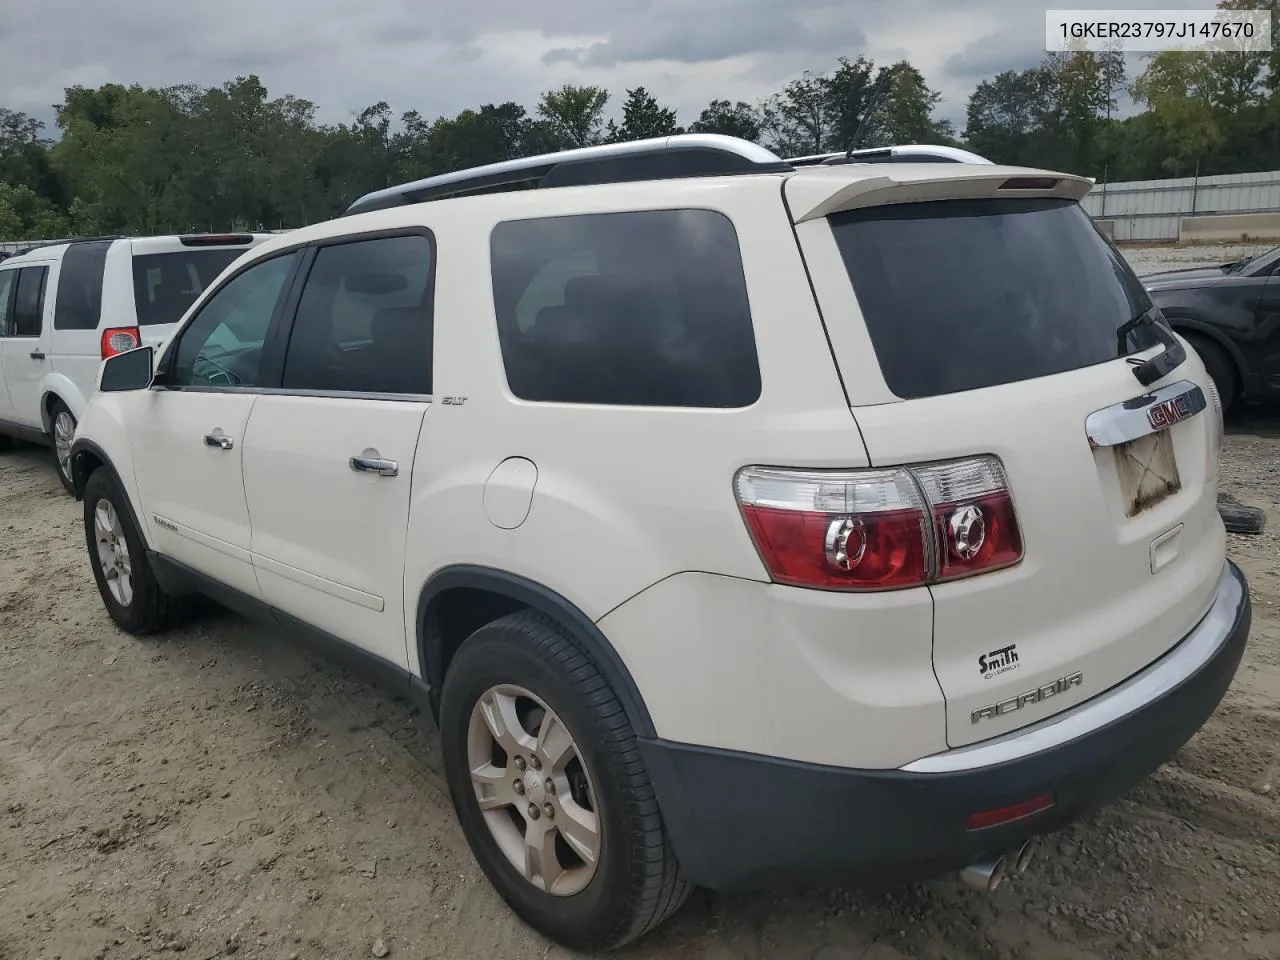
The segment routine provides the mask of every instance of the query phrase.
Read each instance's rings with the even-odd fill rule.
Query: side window
[[[568,403],[723,408],[747,407],[760,397],[761,379],[737,235],[728,217],[706,210],[668,210],[573,216],[504,222],[495,227],[491,239],[492,277],[498,332],[508,384],[513,394],[524,400]]]
[[[284,389],[390,394],[429,395],[431,391],[433,246],[428,238],[420,234],[337,243],[319,248],[299,301],[285,359],[282,384]]]
[[[18,271],[14,269],[0,271],[0,337],[6,337],[15,335],[11,332],[12,314],[12,301]]]
[[[210,296],[193,319],[181,332],[168,385],[176,387],[244,387],[261,386],[260,368],[266,337],[273,316],[285,289],[285,283],[301,253],[295,252],[260,262],[238,274]]]
[[[45,290],[48,268],[43,267],[27,267],[20,270],[13,305],[13,311],[11,319],[12,336],[35,338],[41,334]]]
[[[111,240],[72,244],[68,247],[62,259],[54,308],[54,328],[58,330],[94,330],[98,327],[101,316],[102,295],[105,263]]]

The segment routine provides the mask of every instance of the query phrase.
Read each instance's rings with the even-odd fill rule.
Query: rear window
[[[491,236],[492,276],[501,351],[511,392],[524,400],[566,403],[719,408],[746,407],[759,399],[761,380],[737,235],[728,217],[706,210],[668,210],[584,215],[506,222],[496,226]]]
[[[229,264],[245,251],[240,249],[195,250],[134,256],[133,269],[135,300],[139,324],[144,326],[177,322],[200,294]]]
[[[1057,199],[974,199],[888,205],[836,214],[829,219],[888,387],[900,398],[928,397],[1037,378],[1098,364],[1156,344],[1149,327],[1141,326],[1120,345],[1117,329],[1152,306],[1148,294],[1116,249],[1103,238],[1077,202]]]

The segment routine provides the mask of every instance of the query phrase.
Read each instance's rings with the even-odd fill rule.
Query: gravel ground
[[[414,958],[564,958],[570,955],[528,931],[507,912],[474,865],[449,807],[434,728],[411,708],[234,615],[212,610],[188,628],[139,642],[116,632],[103,611],[88,571],[77,504],[63,494],[44,451],[20,447],[0,460],[0,960],[112,960],[171,953],[194,957],[297,958],[383,956]],[[1280,957],[1280,617],[1280,414],[1245,412],[1231,426],[1223,460],[1224,490],[1268,513],[1268,531],[1261,537],[1232,537],[1228,550],[1251,579],[1256,613],[1251,644],[1232,690],[1210,724],[1175,758],[1122,801],[1045,842],[1033,871],[988,897],[969,893],[949,878],[884,895],[838,889],[742,898],[699,893],[669,925],[621,954],[632,959],[924,960]],[[1219,246],[1198,251],[1128,250],[1141,270],[1239,257]]]

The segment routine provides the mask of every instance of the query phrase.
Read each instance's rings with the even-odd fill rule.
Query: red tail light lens
[[[1021,536],[1003,467],[995,457],[980,457],[914,468],[913,472],[932,508],[939,561],[937,579],[946,580],[1010,566],[1022,558]]]
[[[737,491],[746,524],[775,582],[847,590],[881,590],[925,584],[928,574],[928,521],[924,502],[906,471],[806,472],[753,467],[738,472]]]
[[[140,331],[136,326],[126,328],[111,328],[104,330],[101,339],[101,359],[105,359],[137,348],[140,344]]]
[[[792,585],[845,590],[883,590],[909,587],[986,572],[1016,564],[1024,555],[1020,531],[1004,471],[997,458],[984,457],[884,470],[816,471],[747,467],[737,473],[736,491],[746,525],[773,581]]]

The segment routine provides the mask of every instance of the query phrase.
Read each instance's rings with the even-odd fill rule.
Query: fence
[[[1097,184],[1083,202],[1085,208],[1116,241],[1205,241],[1280,238],[1280,171],[1263,172],[1103,184]]]

